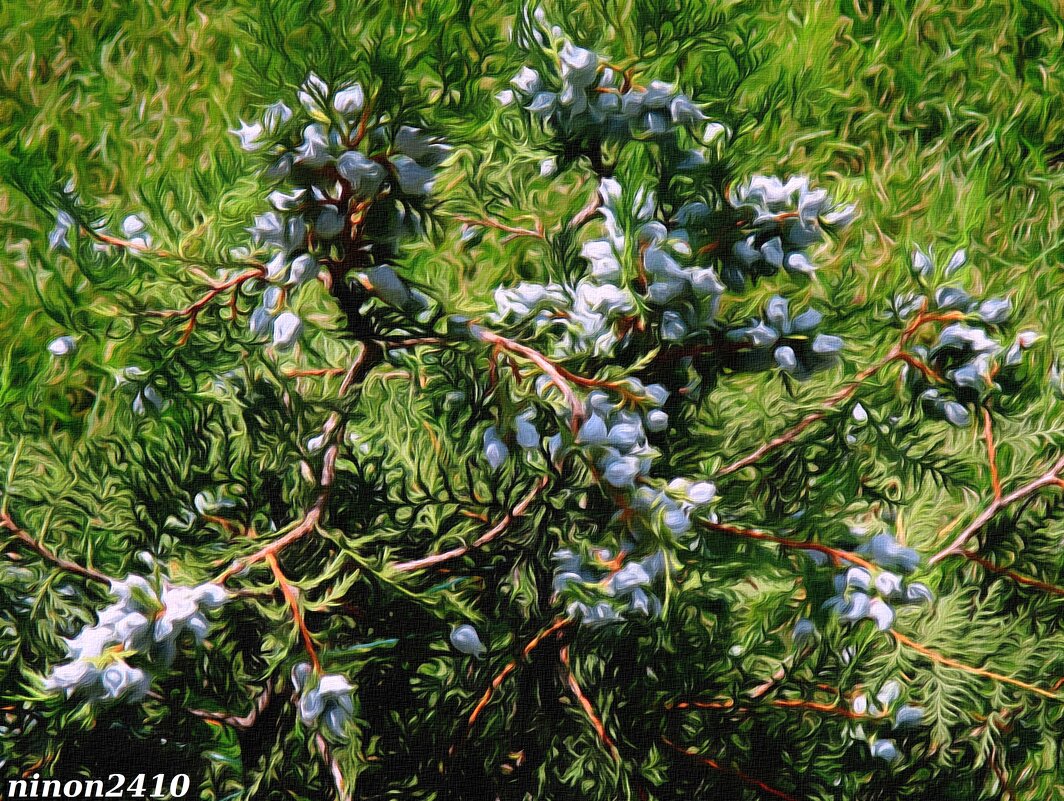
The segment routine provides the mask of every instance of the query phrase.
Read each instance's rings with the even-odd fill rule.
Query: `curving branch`
[[[1011,677],[982,668],[974,667],[945,656],[915,641],[894,629],[890,629],[889,633],[901,644],[919,653],[930,660],[946,666],[972,674],[1011,685],[1054,701],[1064,701],[1056,693]]]
[[[789,548],[819,552],[830,558],[836,566],[846,561],[872,571],[877,569],[872,563],[855,553],[818,543],[806,542],[784,538],[758,530],[745,528],[728,524],[699,520],[699,524],[710,530],[755,540],[769,542]]]
[[[886,717],[886,713],[878,715],[858,713],[847,707],[838,704],[813,701],[802,699],[771,699],[764,702],[769,706],[810,711],[825,714],[838,716],[854,720],[877,720]],[[736,706],[734,699],[722,699],[717,701],[685,701],[666,704],[666,710],[704,709],[733,712],[746,714],[753,711],[756,707]]]
[[[76,563],[58,556],[26,531],[19,527],[7,511],[3,509],[0,513],[0,525],[13,534],[16,542],[33,551],[47,561],[67,572],[77,575],[94,582],[109,586],[113,583],[113,579],[100,571]]]
[[[241,729],[248,729],[253,727],[258,718],[269,705],[273,698],[273,690],[269,684],[264,689],[256,698],[251,710],[245,715],[240,716],[221,712],[214,712],[198,709],[188,709],[189,714],[215,724],[226,725]]]
[[[596,734],[606,748],[615,763],[621,764],[621,757],[616,745],[608,733],[601,718],[596,712],[592,703],[577,681],[572,671],[569,656],[569,645],[560,648],[559,655],[564,671],[568,687],[582,708]]]
[[[744,783],[756,787],[762,791],[776,798],[783,799],[783,801],[798,801],[798,799],[760,780],[753,777],[738,769],[730,769],[725,767],[718,761],[701,755],[689,748],[684,748],[663,735],[662,742],[673,750],[719,772],[734,776]]]
[[[975,553],[962,551],[956,554],[980,565],[991,572],[1004,576],[1022,585],[1036,588],[1055,595],[1064,596],[1064,588],[1047,582],[1042,581],[1007,568],[999,567],[989,560]]]
[[[211,283],[207,292],[201,297],[184,308],[179,310],[157,311],[148,312],[149,316],[165,318],[187,317],[188,321],[178,343],[180,347],[186,345],[195,328],[200,313],[212,302],[222,294],[237,289],[249,281],[266,276],[266,266],[259,265],[245,271],[224,281]]]
[[[294,620],[315,673],[321,673],[321,665],[313,639],[304,619],[295,590],[288,581],[281,569],[275,554],[271,553],[265,558],[279,585],[292,614]]]
[[[478,218],[456,215],[456,220],[470,226],[483,227],[497,230],[510,234],[501,241],[506,242],[517,237],[528,237],[542,239],[546,238],[542,221],[536,220],[534,229],[523,228],[506,224],[492,219],[484,218]]]
[[[823,401],[820,410],[810,413],[790,429],[758,447],[748,454],[718,470],[716,474],[722,476],[738,471],[759,461],[767,454],[797,439],[806,429],[827,417],[828,412],[847,400],[855,394],[862,384],[888,366],[900,360],[920,370],[932,381],[941,381],[940,377],[929,367],[906,352],[905,347],[919,329],[928,323],[954,321],[964,317],[959,313],[928,314],[921,311],[905,329],[898,342],[881,360],[859,372],[847,385]]]
[[[490,529],[470,544],[459,546],[450,550],[413,560],[398,563],[392,566],[397,572],[411,572],[432,567],[463,556],[472,550],[482,547],[502,533],[517,519],[524,515],[533,502],[550,482],[550,476],[544,475],[536,482],[528,493]]]
[[[528,659],[533,651],[548,638],[562,631],[576,621],[572,618],[567,616],[560,616],[542,630],[525,645],[518,657],[506,664],[502,670],[496,675],[467,720],[467,737],[472,733],[472,729],[480,715],[488,705],[495,692],[500,688],[509,674],[515,671],[520,661]]]
[[[928,559],[929,564],[935,564],[950,556],[961,553],[966,543],[1003,509],[1046,487],[1061,486],[1061,474],[1064,469],[1064,456],[1061,456],[1043,475],[1020,487],[1007,495],[996,497],[951,543]]]

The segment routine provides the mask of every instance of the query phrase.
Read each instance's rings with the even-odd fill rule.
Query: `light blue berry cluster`
[[[894,762],[901,756],[895,739],[881,736],[877,724],[889,722],[891,726],[891,733],[904,731],[923,724],[924,712],[920,708],[904,703],[899,703],[902,693],[902,685],[893,679],[884,683],[874,700],[863,693],[856,694],[851,700],[851,707],[854,714],[863,718],[850,727],[849,734],[855,739],[867,742],[871,756],[889,762]]]
[[[291,292],[318,275],[323,264],[336,266],[339,280],[355,269],[362,272],[378,298],[407,312],[426,307],[428,300],[405,284],[387,262],[394,258],[399,238],[422,230],[423,202],[432,189],[438,167],[447,157],[451,148],[416,127],[383,123],[372,115],[372,102],[358,82],[333,89],[311,72],[298,93],[302,112],[299,117],[281,101],[267,108],[261,122],[245,123],[234,132],[244,149],[254,151],[269,147],[272,160],[264,174],[281,183],[267,198],[274,209],[257,216],[249,231],[254,245],[265,250],[266,286],[248,324],[254,336],[271,336],[276,349],[289,349],[300,337],[302,320],[284,306]]]
[[[222,606],[228,597],[226,591],[215,583],[192,586],[175,585],[164,580],[159,588],[141,576],[131,575],[124,580],[111,583],[111,594],[118,600],[99,612],[97,624],[87,627],[66,642],[69,661],[56,666],[45,680],[45,690],[65,693],[68,698],[77,694],[86,701],[140,701],[150,690],[151,676],[144,668],[165,669],[173,661],[179,640],[184,633],[191,633],[196,642],[202,642],[209,630],[205,611]],[[129,659],[137,660],[143,667],[131,666]]]
[[[315,672],[310,664],[303,662],[293,668],[291,676],[294,689],[299,696],[298,708],[300,719],[304,725],[314,728],[320,725],[337,740],[347,739],[346,725],[355,715],[355,688],[343,675],[326,673],[322,674]]]
[[[596,564],[590,564],[579,554],[570,549],[561,549],[554,553],[555,570],[553,588],[555,595],[573,598],[567,605],[567,614],[590,626],[599,626],[623,620],[625,613],[637,613],[647,617],[658,614],[662,604],[649,588],[665,571],[665,554],[660,550],[640,560],[631,559],[612,569],[603,565],[612,563],[614,555],[610,549],[601,549],[594,554]]]
[[[905,367],[907,385],[928,415],[964,428],[973,422],[972,408],[987,403],[995,394],[1008,394],[1018,389],[1025,352],[1040,339],[1034,331],[1021,331],[1008,343],[1001,341],[1000,332],[1012,315],[1012,302],[1008,297],[975,298],[957,283],[942,283],[932,291],[929,286],[936,278],[950,279],[967,264],[967,254],[963,249],[954,252],[943,269],[936,268],[931,252],[916,248],[912,258],[912,270],[918,281],[927,290],[925,294],[906,294],[895,299],[895,313],[904,320],[924,308],[943,316],[955,315],[959,320],[941,328],[933,342],[913,346],[913,355],[933,370],[939,380],[934,380],[925,373],[910,366]]]

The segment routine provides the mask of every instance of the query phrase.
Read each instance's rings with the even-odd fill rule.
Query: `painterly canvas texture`
[[[1064,555],[1064,232],[1064,19],[1049,0],[813,1],[656,0],[323,2],[6,0],[0,10],[0,798],[80,798],[561,800],[1036,801],[1064,798]]]

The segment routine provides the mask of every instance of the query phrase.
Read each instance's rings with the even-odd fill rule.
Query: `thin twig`
[[[472,333],[479,339],[496,347],[522,356],[535,364],[552,382],[558,388],[570,409],[573,431],[577,430],[584,413],[583,406],[573,389],[570,380],[564,375],[559,367],[537,350],[478,326],[471,326]]]
[[[431,555],[414,560],[393,564],[393,569],[399,572],[411,572],[438,565],[442,563],[462,556],[473,550],[481,547],[491,541],[508,528],[513,521],[524,515],[534,500],[546,487],[549,483],[551,477],[543,475],[533,486],[523,499],[508,512],[488,531],[482,535],[471,544],[459,546],[448,551]]]
[[[318,484],[320,491],[316,499],[304,515],[289,532],[245,558],[238,560],[213,581],[222,585],[233,576],[279,552],[315,529],[319,523],[327,503],[334,475],[338,449],[337,444],[331,444],[326,448]],[[369,348],[364,344],[349,367],[337,394],[342,397],[363,373]],[[324,427],[327,440],[332,438],[339,427],[339,414],[333,413],[326,422]]]
[[[689,758],[693,759],[719,772],[735,776],[742,781],[758,788],[764,792],[786,801],[799,801],[795,797],[773,787],[764,782],[749,775],[738,769],[728,769],[715,760],[701,755],[677,744],[662,735],[662,740],[667,746]]]
[[[804,699],[770,699],[764,703],[771,706],[783,708],[793,708],[834,715],[856,720],[876,720],[882,716],[858,713],[849,708],[837,704],[811,701]],[[722,699],[718,701],[686,701],[669,704],[665,708],[670,710],[699,709],[705,709],[743,713],[750,713],[755,707],[736,706],[734,699]]]
[[[313,640],[312,636],[304,620],[297,595],[282,571],[275,554],[271,553],[266,556],[266,560],[272,571],[292,612],[293,618],[300,634],[305,648],[315,673],[321,673],[321,666]]]
[[[239,716],[222,712],[214,712],[197,709],[186,710],[192,715],[210,722],[232,726],[233,728],[248,729],[254,725],[258,717],[266,708],[272,699],[273,693],[271,688],[269,684],[257,697],[250,712],[243,716]]]
[[[851,397],[865,381],[899,358],[901,351],[900,347],[896,347],[879,362],[857,374],[850,383],[824,401],[821,410],[809,414],[793,427],[784,433],[763,444],[745,456],[725,466],[715,473],[719,476],[727,475],[742,469],[761,460],[765,455],[798,438],[806,429],[827,416],[828,411]]]
[[[961,319],[960,313],[925,314],[921,310],[904,330],[898,342],[883,359],[858,373],[847,385],[821,403],[822,409],[809,414],[789,430],[757,448],[747,455],[718,470],[716,475],[727,475],[760,461],[765,455],[794,440],[812,425],[826,417],[829,411],[851,397],[864,382],[895,361],[903,361],[919,369],[932,381],[940,380],[939,376],[929,367],[905,352],[904,347],[923,325],[934,322],[943,322]]]
[[[463,216],[456,216],[455,219],[467,225],[490,228],[502,231],[511,235],[505,239],[516,237],[528,237],[542,239],[546,237],[541,223],[537,221],[535,229],[524,228],[513,226],[493,220],[485,218],[475,218]]]
[[[621,757],[616,745],[608,733],[602,720],[596,712],[593,705],[579,684],[572,671],[569,658],[569,645],[560,648],[559,656],[565,671],[568,687],[582,708],[596,734],[608,750],[612,758],[617,764],[621,764]]]
[[[969,673],[1012,685],[1055,701],[1061,700],[1057,695],[1047,690],[1008,676],[981,668],[971,666],[945,656],[915,641],[894,629],[889,629],[890,632],[898,642],[923,655],[932,661]]]
[[[1064,588],[1024,575],[1013,570],[997,566],[985,558],[973,553],[965,551],[961,551],[954,555],[961,556],[982,566],[992,572],[1005,576],[1022,585],[1030,586],[1057,595],[1064,596]]]
[[[592,193],[587,203],[572,218],[566,227],[570,230],[575,230],[591,219],[601,206],[601,194],[597,187]]]
[[[993,430],[993,422],[989,406],[984,406],[982,410],[983,416],[983,435],[987,449],[990,476],[994,498],[998,501],[1002,495],[1002,490],[997,462],[997,456]]]
[[[333,755],[325,738],[320,734],[315,734],[315,743],[322,757],[330,772],[337,795],[337,801],[348,801],[351,797],[346,785],[339,763]]]
[[[1064,467],[1064,456],[1061,456],[1045,474],[1008,494],[994,499],[973,522],[963,530],[952,542],[929,559],[928,564],[934,564],[961,551],[966,542],[1003,509],[1016,502],[1047,486],[1060,486],[1060,474]]]
[[[560,616],[528,642],[522,650],[521,655],[510,662],[496,675],[467,720],[467,737],[471,732],[473,727],[480,715],[487,706],[495,692],[500,688],[507,676],[515,670],[521,660],[527,660],[532,652],[545,640],[552,635],[562,630],[574,622],[572,618],[565,616]]]
[[[821,544],[788,539],[765,532],[722,523],[714,523],[709,521],[699,520],[702,526],[711,530],[756,540],[771,542],[789,548],[819,552],[829,557],[837,565],[844,561],[863,567],[868,570],[877,570],[871,562],[852,552]]]
[[[73,562],[58,556],[28,533],[18,526],[7,511],[3,511],[0,515],[0,524],[12,533],[18,543],[32,550],[49,562],[68,572],[75,574],[92,581],[109,586],[113,583],[113,579],[99,571]]]

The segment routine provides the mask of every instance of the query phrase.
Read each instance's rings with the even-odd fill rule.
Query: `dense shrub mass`
[[[88,35],[57,12],[10,11],[8,43],[29,43],[30,57],[5,56],[1,169],[7,189],[3,394],[0,594],[1,760],[5,774],[67,778],[185,772],[200,798],[1048,799],[1060,793],[1064,642],[1060,631],[1064,392],[1058,369],[1061,112],[1046,99],[1064,27],[1048,8],[911,11],[653,3],[485,7],[442,1],[370,8],[230,7],[155,17],[95,9]],[[137,87],[114,73],[110,47],[135,60],[119,32],[139,31],[146,54],[182,54]],[[982,59],[989,39],[1016,49],[1007,72],[957,87],[950,58]],[[905,47],[903,64],[860,61],[892,36]]]

